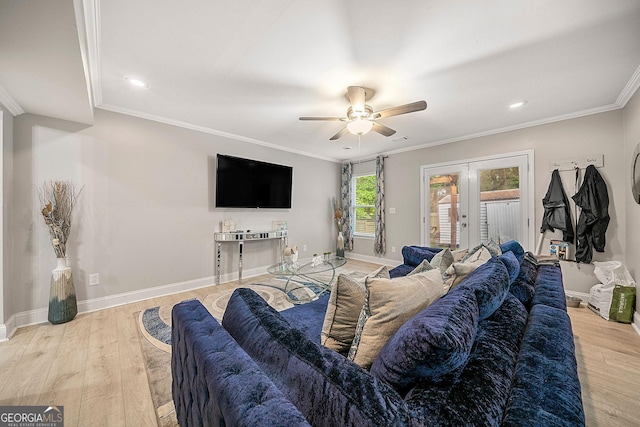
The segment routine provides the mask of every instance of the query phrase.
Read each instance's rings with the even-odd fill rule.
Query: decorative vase
[[[48,321],[53,324],[59,324],[68,322],[74,319],[77,313],[77,301],[73,282],[72,269],[68,267],[66,258],[57,258],[57,266],[52,272],[50,290],[48,317]]]
[[[344,247],[344,237],[342,233],[342,231],[339,231],[337,239],[337,243],[336,256],[339,257],[343,257],[345,256]]]

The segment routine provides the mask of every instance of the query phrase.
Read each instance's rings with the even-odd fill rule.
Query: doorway
[[[533,215],[533,151],[527,151],[503,155],[421,167],[421,205],[422,231],[421,244],[425,246],[455,249],[469,248],[487,242],[491,239],[500,244],[510,240],[517,240],[526,250],[534,239],[531,226]]]

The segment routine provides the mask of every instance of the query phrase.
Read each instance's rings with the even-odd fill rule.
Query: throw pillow
[[[361,312],[352,346],[349,352],[348,358],[368,370],[379,351],[387,341],[408,319],[440,298],[444,293],[442,277],[439,269],[434,269],[429,271],[409,276],[394,279],[370,278],[366,280],[366,289],[365,302]]]
[[[430,265],[434,268],[439,268],[442,274],[444,275],[447,269],[454,261],[454,256],[451,251],[451,250],[447,248],[440,252],[435,255],[430,262]]]
[[[482,246],[480,248],[469,253],[462,262],[455,262],[449,266],[445,273],[444,280],[444,285],[447,290],[454,288],[456,286],[472,272],[476,270],[480,266],[492,258],[492,257],[488,249]]]
[[[376,277],[389,278],[389,273],[386,266],[383,266],[373,272],[365,276],[358,278],[351,277],[343,274],[340,274],[331,292],[322,328],[321,337],[321,344],[329,348],[338,352],[347,352],[351,346],[354,336],[360,313],[364,304],[365,296],[365,281],[367,277]]]
[[[467,254],[468,254],[469,250],[468,248],[464,249],[461,249],[453,251],[452,250],[453,259],[454,257],[454,262],[461,262]]]
[[[476,336],[478,320],[478,306],[473,290],[458,288],[414,316],[403,325],[389,340],[381,350],[370,371],[373,376],[381,379],[390,384],[400,392],[404,393],[423,377],[435,381],[462,365],[467,360]]]
[[[430,262],[425,259],[416,267],[410,272],[406,275],[409,276],[421,273],[435,269],[434,268],[430,263]]]

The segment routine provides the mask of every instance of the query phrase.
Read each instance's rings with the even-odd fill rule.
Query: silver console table
[[[248,230],[246,231],[218,232],[214,234],[214,240],[216,243],[216,257],[215,261],[216,279],[216,284],[220,284],[221,270],[221,248],[223,243],[233,243],[237,244],[239,249],[238,276],[239,284],[242,280],[243,248],[245,242],[266,240],[273,239],[280,239],[279,262],[283,263],[283,253],[287,243],[287,230],[267,231],[254,231]]]

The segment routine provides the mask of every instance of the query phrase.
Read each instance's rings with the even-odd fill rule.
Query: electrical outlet
[[[394,253],[396,252],[396,247],[394,246],[391,247],[391,252]]]
[[[303,251],[306,252],[307,250],[307,245],[303,245]]]
[[[99,273],[95,273],[93,274],[89,274],[89,286],[92,286],[99,285],[100,281]]]

